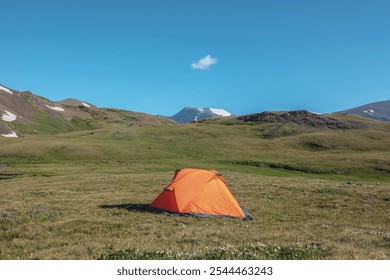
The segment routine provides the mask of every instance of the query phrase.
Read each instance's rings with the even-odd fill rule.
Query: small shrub
[[[337,195],[350,196],[350,194],[347,190],[343,189],[331,188],[323,188],[315,190],[315,192],[322,194]]]
[[[168,251],[146,250],[142,250],[131,248],[133,249],[130,249],[120,250],[114,253],[107,255],[101,257],[100,259],[105,260],[166,260],[175,259],[173,253]]]
[[[390,249],[390,236],[384,236],[380,241],[376,242],[376,246],[382,248]]]

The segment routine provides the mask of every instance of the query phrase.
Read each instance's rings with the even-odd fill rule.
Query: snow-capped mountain
[[[179,112],[171,117],[169,117],[179,123],[186,123],[194,121],[202,120],[203,119],[217,117],[231,116],[233,115],[229,112],[223,109],[211,108],[201,108],[189,107],[185,107]]]
[[[335,113],[348,114],[352,114],[381,121],[390,121],[390,100],[386,100],[388,101],[384,101],[376,102],[372,103],[349,109],[337,112]]]

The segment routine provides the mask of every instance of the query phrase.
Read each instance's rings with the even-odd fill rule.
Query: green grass
[[[271,139],[265,139],[263,125],[228,125],[208,122],[183,125],[137,125],[129,126],[118,123],[92,130],[78,131],[57,135],[39,135],[16,139],[0,138],[0,162],[8,164],[0,166],[0,174],[16,174],[12,179],[0,179],[0,258],[5,259],[390,259],[389,236],[390,138],[385,126],[379,130],[295,132]],[[241,205],[249,209],[255,220],[247,222],[236,219],[202,219],[191,217],[173,217],[149,212],[133,206],[149,204],[171,180],[175,169],[193,167],[219,170],[224,176],[230,189]],[[74,125],[85,129],[89,124],[80,122]]]
[[[82,132],[57,136],[39,136],[27,139],[21,139],[10,141],[2,140],[6,143],[0,150],[0,156],[14,162],[32,161],[37,162],[61,162],[65,160],[79,160],[89,162],[129,162],[147,162],[152,161],[169,166],[173,163],[180,165],[212,165],[233,170],[242,170],[239,163],[264,163],[265,168],[249,169],[254,172],[261,174],[266,169],[277,169],[288,175],[285,171],[295,171],[310,174],[320,174],[341,175],[378,180],[381,176],[385,180],[390,171],[388,157],[390,142],[388,133],[375,131],[323,132],[302,134],[274,139],[262,139],[258,128],[251,126],[233,126],[197,124],[178,126],[164,126],[163,130],[156,126],[132,127],[124,128],[120,126],[115,130],[98,130],[91,132]],[[323,148],[313,150],[313,144]]]
[[[158,260],[162,259],[179,260],[250,260],[257,259],[280,260],[314,260],[323,259],[329,255],[329,251],[317,244],[297,245],[288,247],[284,247],[265,245],[260,243],[255,245],[241,245],[236,247],[230,246],[199,250],[194,252],[178,252],[159,250],[126,249],[117,251],[106,255],[102,255],[100,259],[107,260]]]

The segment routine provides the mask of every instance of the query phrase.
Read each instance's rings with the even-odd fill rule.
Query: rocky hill
[[[283,124],[290,123],[313,128],[326,129],[358,129],[367,128],[368,124],[363,122],[355,121],[357,120],[338,119],[331,117],[327,115],[321,115],[312,113],[305,110],[296,110],[298,111],[278,112],[265,112],[248,115],[241,116],[236,119],[246,122],[278,123]]]
[[[208,119],[199,122],[208,123],[218,123],[228,125],[241,125],[245,124],[257,127],[260,137],[265,138],[275,138],[296,135],[304,133],[314,133],[323,130],[333,131],[340,130],[344,131],[351,130],[369,130],[388,131],[387,126],[377,122],[356,116],[348,116],[340,114],[317,114],[304,110],[298,110],[294,111],[263,112],[235,117]]]

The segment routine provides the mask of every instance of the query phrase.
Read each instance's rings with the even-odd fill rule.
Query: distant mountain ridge
[[[371,103],[354,108],[337,112],[332,115],[314,114],[304,110],[284,112],[265,112],[235,117],[229,112],[224,109],[186,107],[171,117],[154,116],[149,114],[117,109],[99,108],[90,103],[71,98],[55,102],[27,91],[20,92],[0,84],[0,137],[17,137],[25,135],[44,134],[53,134],[76,131],[93,130],[110,127],[114,124],[129,126],[135,124],[141,125],[146,123],[159,124],[187,123],[212,118],[228,117],[220,121],[226,122],[239,121],[277,124],[272,128],[291,129],[283,124],[293,124],[293,128],[318,129],[363,129],[367,127],[369,122],[362,120],[347,120],[351,117],[344,117],[339,114],[351,114],[380,121],[390,122],[390,100]]]
[[[188,123],[194,121],[198,121],[204,119],[218,117],[227,116],[231,116],[233,115],[229,112],[223,109],[211,108],[203,108],[189,107],[185,107],[180,111],[176,114],[170,117],[172,119],[179,123]]]
[[[337,112],[335,113],[344,114],[350,114],[357,115],[363,117],[381,121],[389,122],[390,120],[390,100],[386,100],[388,101],[384,101],[376,102],[372,103],[349,109]]]

